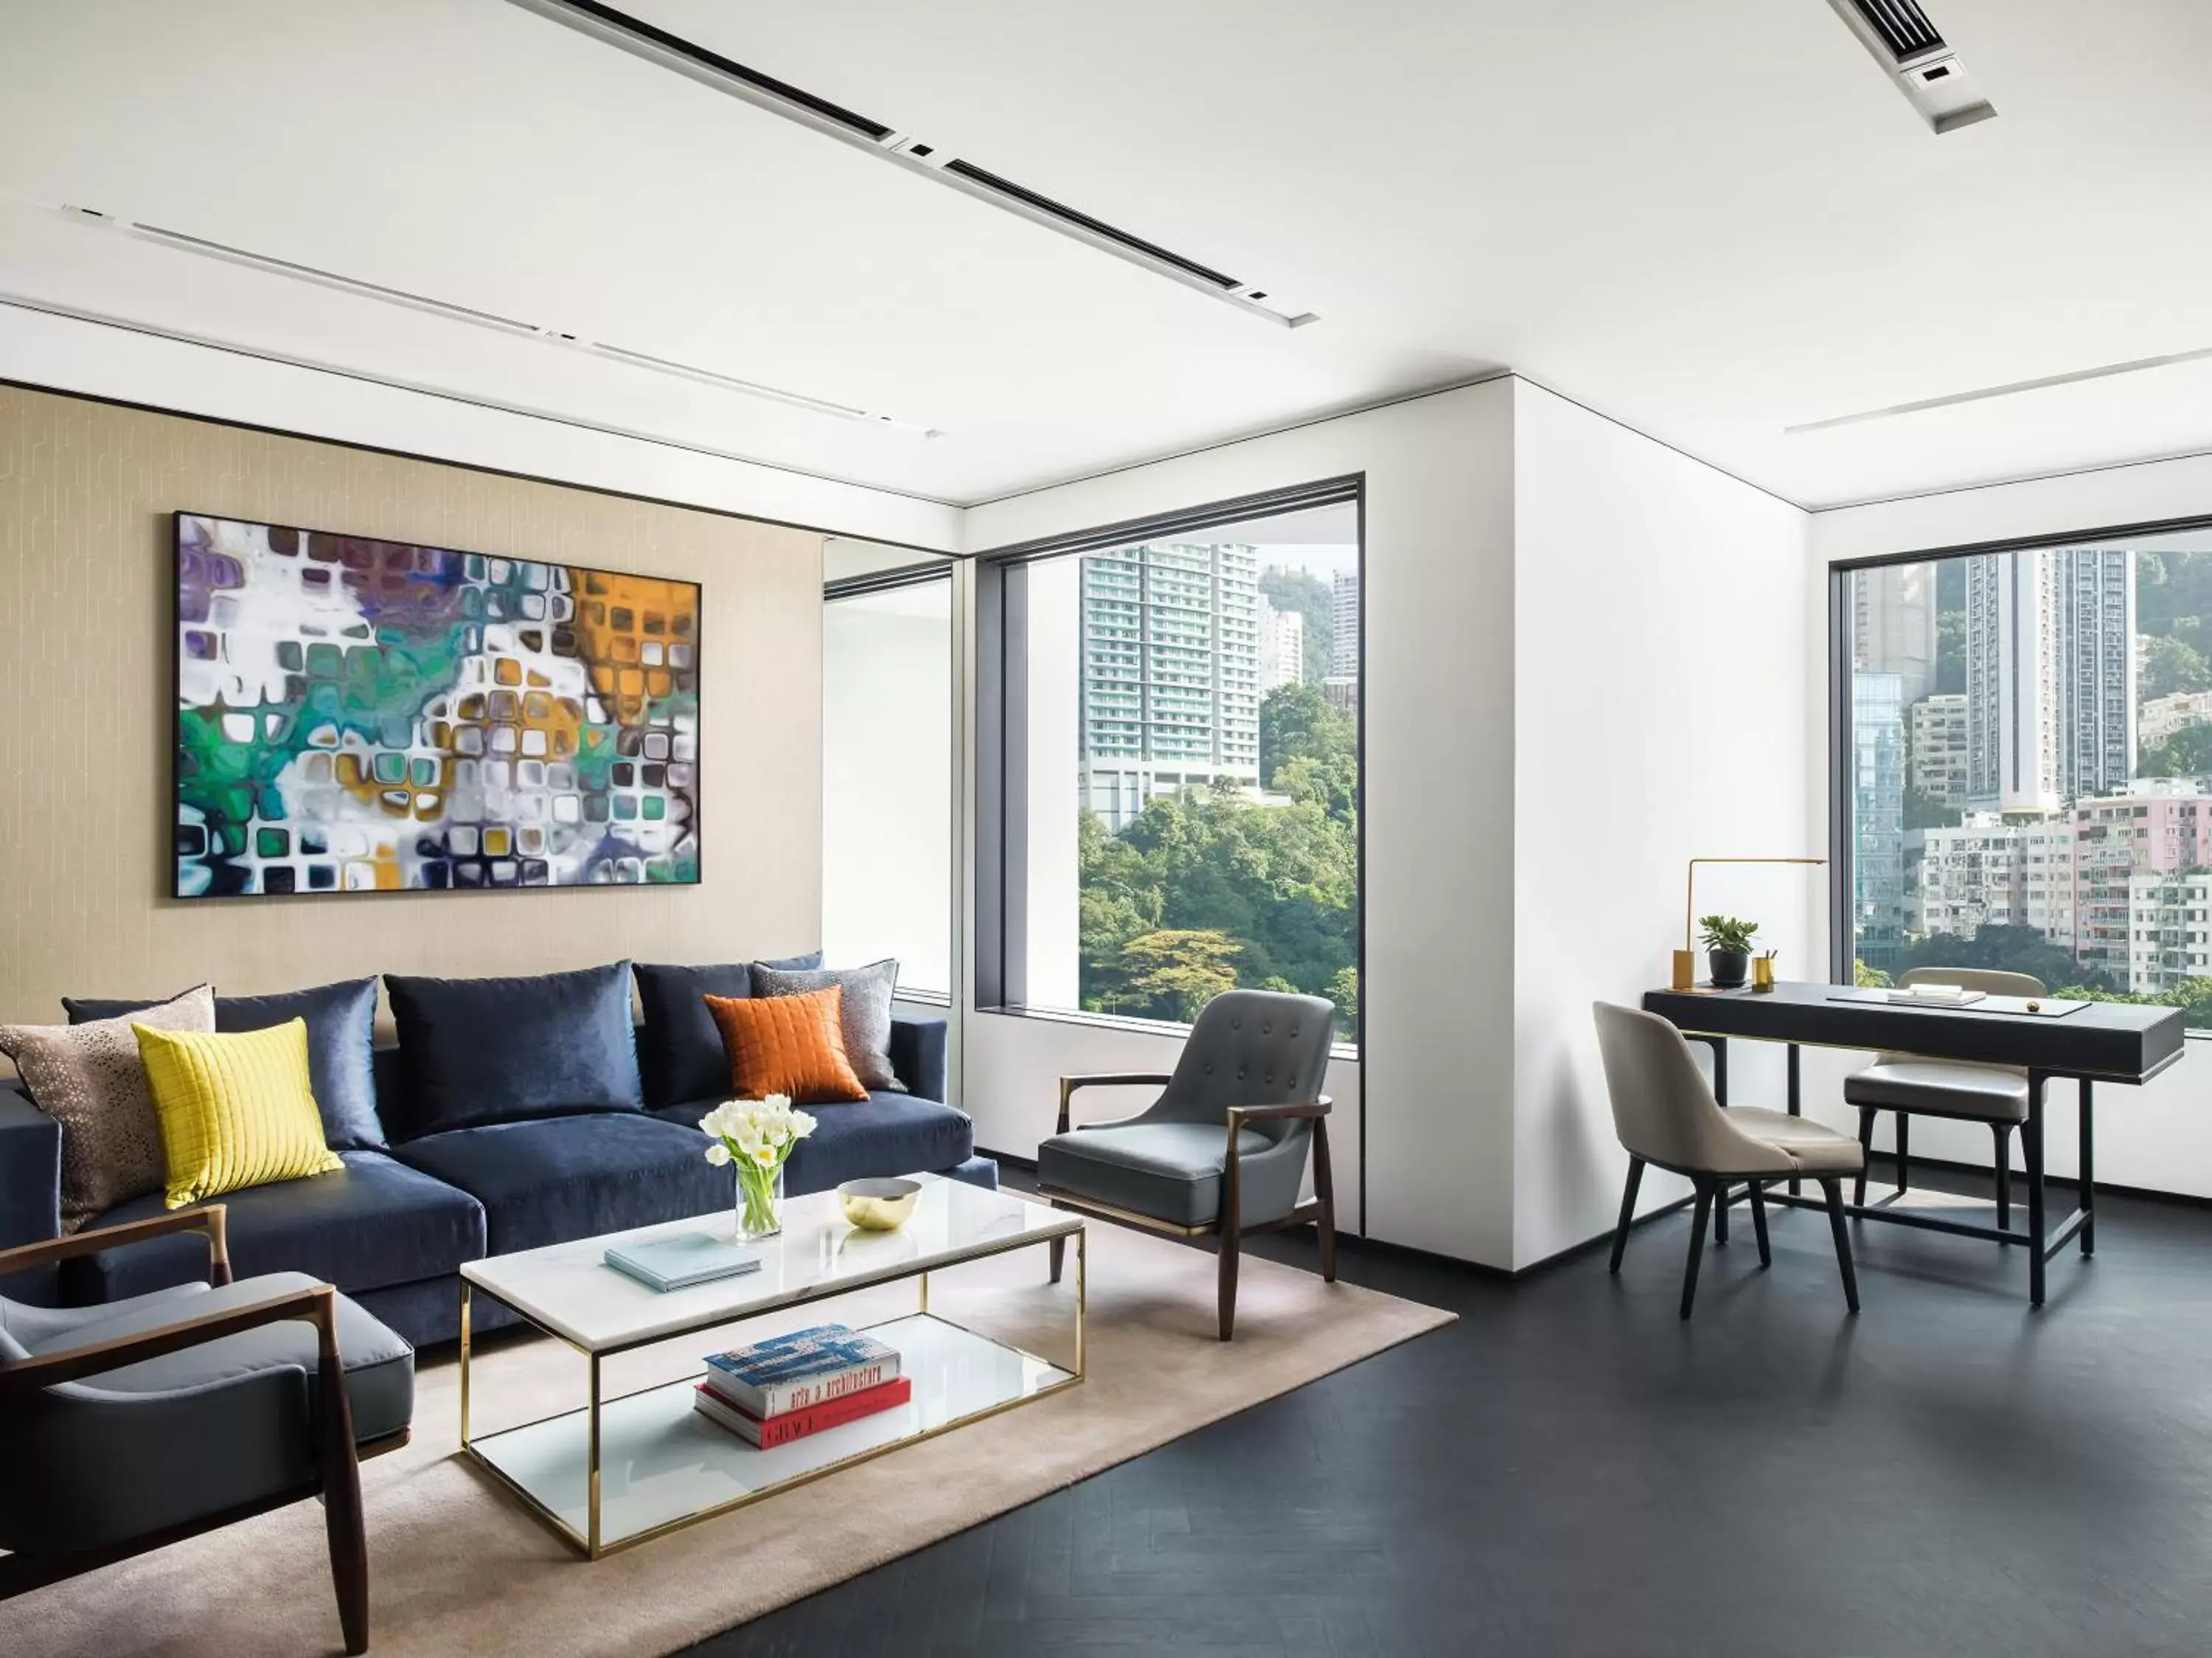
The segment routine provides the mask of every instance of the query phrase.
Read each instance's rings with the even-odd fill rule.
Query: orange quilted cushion
[[[866,1100],[868,1097],[848,1058],[842,1030],[842,986],[833,984],[817,991],[778,997],[727,998],[708,996],[703,999],[721,1034],[737,1097],[757,1100],[776,1093],[787,1095],[796,1105]]]

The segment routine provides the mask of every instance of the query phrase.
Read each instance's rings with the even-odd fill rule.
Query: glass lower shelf
[[[898,1350],[913,1395],[903,1405],[775,1448],[759,1450],[693,1408],[696,1375],[602,1404],[599,1549],[603,1551],[754,1500],[824,1472],[1042,1395],[1079,1380],[1072,1372],[925,1313],[870,1326],[867,1332]],[[471,1440],[469,1449],[582,1547],[590,1537],[589,1411],[580,1410]]]

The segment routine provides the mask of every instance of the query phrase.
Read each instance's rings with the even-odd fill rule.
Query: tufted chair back
[[[1333,1033],[1334,1006],[1324,998],[1283,992],[1239,990],[1220,993],[1200,1011],[1167,1088],[1145,1118],[1151,1121],[1223,1123],[1224,1109],[1232,1106],[1313,1102],[1322,1095]],[[1252,1130],[1277,1143],[1308,1125],[1295,1121],[1255,1124]]]

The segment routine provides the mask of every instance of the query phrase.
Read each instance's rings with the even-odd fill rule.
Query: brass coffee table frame
[[[1076,1244],[1074,1362],[1067,1376],[1020,1396],[983,1407],[608,1543],[602,1541],[601,1475],[601,1417],[604,1408],[631,1397],[698,1381],[705,1372],[605,1398],[601,1384],[603,1360],[787,1309],[862,1291],[909,1275],[919,1279],[917,1314],[932,1318],[1033,1361],[1063,1370],[1068,1367],[930,1311],[929,1269],[827,1286],[815,1294],[594,1350],[544,1324],[492,1290],[461,1277],[459,1294],[459,1437],[462,1451],[534,1516],[586,1559],[596,1560],[744,1507],[860,1463],[1081,1385],[1086,1375],[1085,1326],[1087,1240],[1082,1221],[1069,1216],[1066,1229],[994,1245],[938,1265],[939,1271],[1020,1249],[1061,1245],[1072,1235]],[[586,1358],[590,1393],[586,1405],[499,1429],[480,1441],[471,1434],[471,1293],[480,1291],[533,1328]],[[478,1448],[479,1443],[579,1413],[587,1413],[587,1529],[580,1532]]]

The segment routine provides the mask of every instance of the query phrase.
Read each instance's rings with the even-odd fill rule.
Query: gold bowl
[[[837,1191],[843,1214],[849,1223],[863,1230],[885,1232],[896,1229],[910,1217],[921,1189],[919,1181],[894,1178],[875,1178],[852,1180],[839,1185]]]

